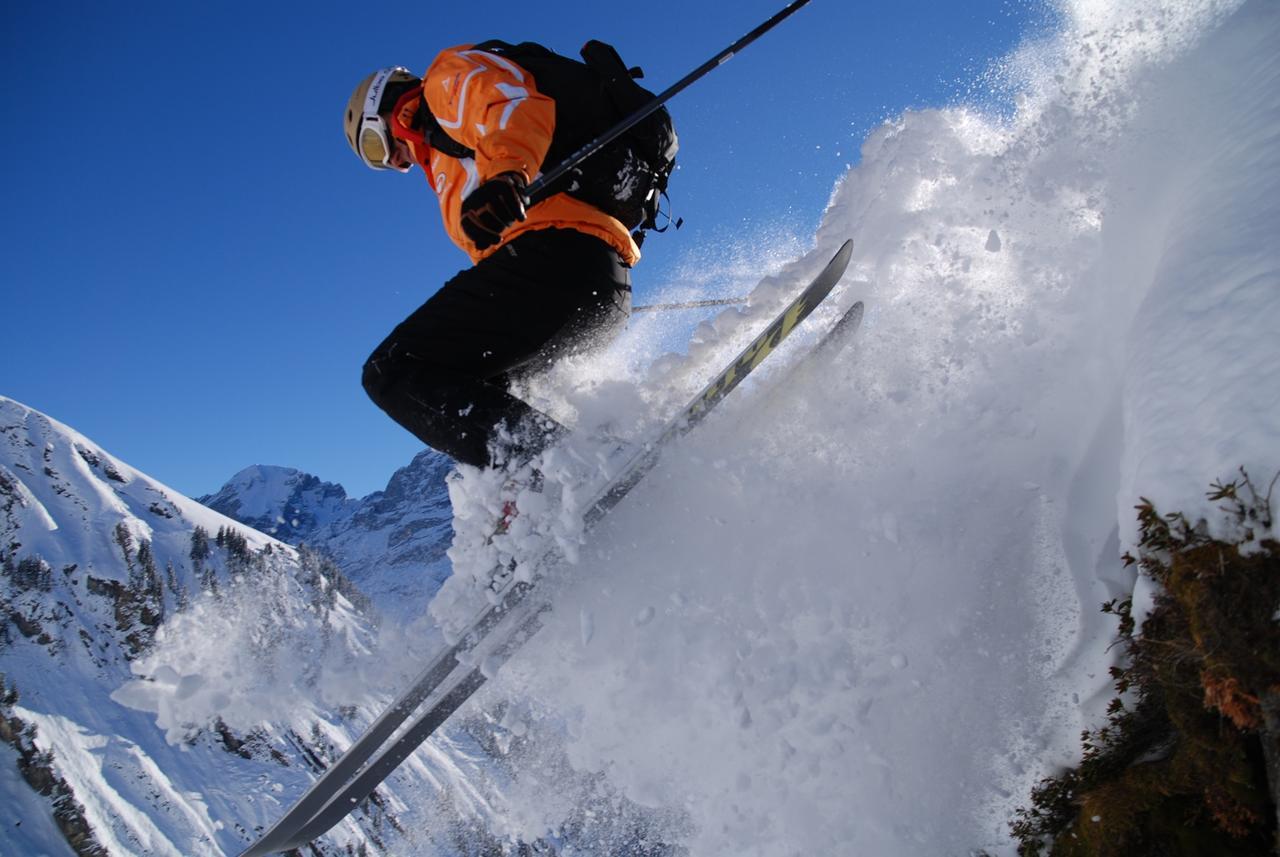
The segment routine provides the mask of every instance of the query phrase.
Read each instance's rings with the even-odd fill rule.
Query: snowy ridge
[[[342,487],[291,468],[258,465],[241,471],[214,494],[198,499],[213,509],[292,544],[305,544],[332,559],[371,602],[378,615],[398,624],[411,622],[426,611],[427,605],[451,570],[445,553],[452,537],[452,515],[445,478],[451,464],[445,456],[426,449],[391,477],[385,489],[358,500],[349,499]]]
[[[199,502],[247,525],[287,542],[307,541],[306,535],[330,524],[336,519],[349,516],[356,503],[348,499],[342,486],[331,483],[322,483],[318,478],[292,468],[256,465],[241,470],[215,494],[197,498]]]
[[[110,855],[219,855],[236,853],[251,839],[250,832],[278,816],[283,798],[309,783],[316,762],[339,753],[384,702],[380,688],[395,688],[401,669],[412,669],[416,648],[377,635],[342,592],[335,568],[180,495],[108,454],[83,435],[12,400],[0,398],[0,549],[6,573],[0,584],[0,672],[19,698],[4,705],[4,716],[20,726],[21,759],[5,744],[5,805],[26,808],[0,826],[0,852],[7,854],[67,854],[58,826],[79,825]],[[464,732],[452,740],[456,753],[425,756],[398,783],[405,792],[465,789],[485,755]],[[357,815],[320,846],[325,855],[345,846],[381,849],[398,838],[393,814],[424,801],[393,798]],[[54,821],[48,801],[35,795],[14,765],[45,768],[79,809]],[[431,832],[414,832],[415,841],[452,840],[451,825],[483,805],[459,813],[448,799],[437,805]]]
[[[169,745],[149,715],[124,708],[110,695],[133,678],[134,659],[189,609],[234,615],[246,625],[289,616],[288,601],[307,604],[326,592],[325,624],[339,638],[368,638],[368,631],[349,603],[318,575],[301,581],[302,562],[290,548],[191,501],[107,454],[84,436],[9,399],[0,399],[0,499],[6,568],[39,568],[36,576],[6,573],[3,592],[6,644],[0,667],[21,696],[11,713],[36,730],[34,747],[53,753],[52,770],[68,783],[97,842],[112,854],[220,854],[238,838],[232,821],[252,816],[241,804],[278,764],[268,757],[253,763],[229,755],[230,741],[203,729],[208,722],[172,723]],[[221,583],[230,600],[245,585],[236,583],[233,562],[212,549],[198,571],[193,562],[193,533],[200,527],[210,536],[232,526],[242,535],[242,554],[264,557],[254,576],[280,588],[282,598],[264,600],[259,610],[213,608],[201,592],[202,572]],[[187,664],[172,679],[189,695],[199,694],[200,675]],[[242,787],[210,789],[209,770],[217,770]],[[308,618],[294,614],[296,639]],[[205,644],[208,653],[231,650]]]

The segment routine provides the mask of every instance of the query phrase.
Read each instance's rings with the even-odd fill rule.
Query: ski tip
[[[859,300],[853,303],[848,309],[846,309],[837,322],[835,328],[841,331],[848,331],[859,326],[863,317],[864,307],[863,301]]]
[[[833,277],[837,280],[842,277],[850,262],[853,248],[853,239],[847,239],[828,263],[821,278],[828,279]]]
[[[864,303],[861,301],[856,301],[847,312],[850,317],[850,324],[855,325],[860,327],[864,314]]]

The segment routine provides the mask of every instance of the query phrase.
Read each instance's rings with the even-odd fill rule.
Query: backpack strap
[[[426,140],[431,147],[447,156],[457,159],[465,159],[474,158],[474,150],[457,141],[446,133],[434,116],[426,107],[426,99],[423,98],[419,109],[420,113],[419,119],[424,127]]]

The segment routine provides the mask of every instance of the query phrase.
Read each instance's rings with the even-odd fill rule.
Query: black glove
[[[467,237],[473,241],[478,249],[483,250],[498,243],[503,232],[515,223],[526,219],[525,180],[519,172],[507,172],[494,177],[482,184],[463,201],[461,208],[461,226]]]

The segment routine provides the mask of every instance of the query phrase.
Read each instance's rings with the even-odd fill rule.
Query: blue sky
[[[367,401],[358,381],[362,362],[383,336],[468,261],[443,235],[434,198],[422,176],[375,174],[356,162],[339,133],[339,115],[355,83],[372,68],[398,63],[421,73],[440,48],[492,37],[538,41],[570,55],[589,37],[614,43],[628,62],[644,66],[650,88],[660,91],[785,5],[784,0],[660,0],[622,5],[583,0],[470,4],[93,3],[77,0],[61,4],[8,4],[0,31],[7,133],[0,142],[6,204],[0,210],[5,262],[0,391],[80,430],[122,459],[191,496],[214,491],[244,465],[291,465],[344,485],[355,497],[380,488],[421,446]],[[1040,3],[1004,0],[875,4],[815,1],[671,103],[683,149],[671,190],[684,230],[651,238],[634,276],[637,303],[671,282],[683,259],[772,232],[811,235],[835,180],[847,170],[868,130],[904,109],[952,103],[986,67],[1049,17]]]

